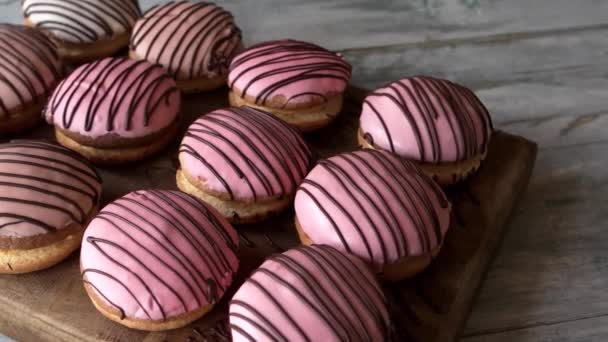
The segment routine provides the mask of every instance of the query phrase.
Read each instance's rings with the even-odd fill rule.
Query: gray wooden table
[[[487,105],[498,128],[522,135],[540,143],[539,159],[527,193],[516,214],[503,244],[489,272],[464,331],[462,341],[608,341],[608,248],[608,200],[608,61],[608,0],[387,0],[383,1],[361,0],[249,0],[219,2],[234,13],[248,43],[287,37],[311,41],[344,53],[354,66],[354,84],[372,88],[406,75],[427,74],[451,79],[472,87]],[[0,1],[0,21],[20,22],[19,1]],[[142,0],[143,8],[147,8],[161,0]]]

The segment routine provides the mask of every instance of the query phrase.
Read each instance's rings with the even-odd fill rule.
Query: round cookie
[[[113,55],[127,46],[134,23],[141,14],[137,0],[22,0],[22,6],[25,25],[45,30],[57,44],[59,54],[66,62],[77,63],[86,62]]]
[[[232,282],[238,267],[238,260],[235,253],[238,247],[237,232],[212,208],[186,194],[175,191],[135,191],[108,205],[91,221],[82,240],[81,259],[81,272],[86,291],[96,308],[107,318],[131,328],[150,331],[157,331],[179,328],[203,316],[219,301]]]
[[[439,251],[449,226],[451,206],[441,188],[429,177],[422,173],[416,165],[387,152],[372,150],[363,150],[338,155],[322,161],[308,174],[300,186],[295,197],[296,225],[302,244],[325,244],[361,257],[384,279],[390,281],[400,280],[415,274],[427,267],[431,260]]]
[[[423,76],[415,76],[396,81],[369,94],[364,101],[358,135],[359,144],[364,147],[385,150],[414,161],[429,175],[442,185],[451,185],[463,180],[476,171],[485,158],[493,129],[490,117],[486,108],[473,92],[465,87],[446,80]]]
[[[178,87],[185,93],[192,93],[216,89],[226,84],[228,64],[241,45],[241,32],[235,23],[232,15],[220,7],[211,3],[187,1],[172,1],[154,7],[147,11],[136,23],[130,43],[130,58],[146,60],[163,65],[176,80]]]
[[[283,210],[291,204],[297,187],[308,171],[311,161],[311,151],[297,131],[271,114],[247,107],[235,108],[233,107],[214,111],[201,117],[190,126],[181,144],[179,158],[181,167],[177,173],[177,184],[180,189],[212,205],[233,223],[248,223],[258,221]]]
[[[351,66],[340,54],[329,51],[314,44],[291,40],[282,40],[257,44],[239,53],[230,64],[228,83],[230,89],[229,98],[231,106],[251,106],[269,112],[303,131],[311,131],[324,127],[334,120],[341,110],[343,102],[343,96],[351,76]]]
[[[46,121],[55,126],[56,139],[63,145],[80,153],[95,163],[104,164],[118,164],[143,159],[157,152],[172,140],[178,130],[181,96],[173,79],[167,75],[161,66],[151,64],[145,61],[137,61],[121,58],[107,58],[102,60],[81,66],[60,83],[50,99],[45,112]]]
[[[230,302],[229,317],[233,342],[248,341],[387,341],[389,337],[389,317],[386,300],[377,281],[361,260],[351,255],[343,254],[330,246],[299,247],[271,257],[260,266],[239,289]]]
[[[21,140],[0,145],[0,273],[15,274],[31,272],[48,268],[62,261],[80,246],[81,238],[87,224],[97,211],[102,190],[100,177],[87,161],[79,155],[58,145],[36,141]]]
[[[6,24],[0,24],[0,135],[17,134],[28,130],[40,122],[40,114],[48,97],[59,81],[64,71],[58,57],[55,44],[39,31],[25,26]]]

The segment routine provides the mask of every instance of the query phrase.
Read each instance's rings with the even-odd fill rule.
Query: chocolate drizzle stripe
[[[324,160],[318,164],[326,166],[326,170],[336,179],[349,194],[353,198],[359,209],[366,217],[368,222],[373,228],[383,250],[384,261],[386,262],[387,258],[386,244],[391,241],[385,241],[377,225],[371,218],[357,196],[355,196],[349,188],[353,189],[362,197],[363,203],[371,205],[375,213],[382,218],[382,222],[381,226],[388,227],[391,234],[391,239],[397,252],[402,255],[407,253],[407,247],[394,214],[391,210],[384,211],[379,208],[390,208],[390,204],[386,201],[384,197],[378,195],[381,191],[372,183],[367,184],[372,188],[372,193],[368,194],[363,188],[358,185],[354,177],[350,176],[347,170],[341,167],[340,165],[329,160]],[[343,160],[360,174],[364,174],[358,166],[349,159],[343,156],[336,157]],[[381,202],[379,207],[375,201]],[[344,182],[348,182],[348,187]]]
[[[12,218],[20,221],[9,224],[3,221],[3,228],[13,225],[26,223],[50,233],[68,226],[73,223],[85,224],[92,208],[97,205],[100,199],[100,179],[95,170],[91,168],[84,158],[59,146],[42,142],[22,140],[0,145],[0,186],[3,190],[0,202],[16,205],[22,209],[19,215],[14,212],[4,212],[0,213],[0,218]],[[48,223],[49,219],[52,222],[61,222],[61,226],[56,227]],[[0,203],[0,211],[5,210]]]
[[[49,19],[33,22],[36,27],[47,30],[56,35],[61,33],[69,36],[68,42],[88,43],[118,35],[130,31],[132,24],[141,15],[137,0],[106,0],[102,1],[88,0],[26,0],[22,3],[24,17],[33,21],[32,17],[39,15],[47,15]],[[117,30],[113,28],[112,22],[118,23],[122,30]]]
[[[261,284],[258,280],[254,279],[254,275],[259,272],[255,271],[250,277],[247,282],[258,289],[264,296],[266,298],[271,301],[276,308],[280,312],[283,317],[287,319],[290,324],[290,326],[294,328],[304,341],[311,341],[306,333],[301,326],[297,324],[297,320],[289,314],[284,306],[280,302],[276,300],[272,293]],[[283,285],[284,283],[278,283]]]
[[[363,247],[361,253],[365,253],[371,262],[382,265],[393,262],[403,257],[413,255],[412,249],[419,243],[422,253],[428,253],[443,242],[443,234],[438,209],[434,203],[445,209],[450,205],[441,189],[410,162],[396,158],[386,152],[374,150],[365,150],[357,152],[342,154],[319,162],[317,167],[323,170],[329,178],[319,182],[313,177],[306,178],[300,186],[299,190],[310,199],[326,218],[344,248],[350,253],[354,241],[360,241]],[[351,205],[362,216],[358,222],[349,210],[347,204]],[[398,210],[403,210],[406,221],[400,222],[397,217]],[[416,234],[410,234],[404,225],[410,225]],[[378,251],[382,257],[380,261],[373,255]],[[347,224],[337,225],[341,218],[346,220]],[[333,193],[325,186],[331,181]],[[339,201],[336,193],[343,195],[343,199]],[[299,224],[307,222],[303,216]],[[353,232],[347,241],[348,232]],[[387,177],[395,174],[399,177]],[[370,176],[374,181],[369,181]]]
[[[347,313],[327,294],[326,289],[320,287],[316,280],[308,274],[308,270],[302,267],[295,261],[286,255],[281,254],[275,256],[273,260],[289,270],[291,274],[297,277],[301,282],[301,291],[298,291],[295,286],[291,286],[289,282],[287,287],[296,291],[304,298],[308,297],[312,300],[306,302],[312,307],[314,307],[317,312],[336,333],[340,335],[340,340],[346,340],[350,333],[356,332],[359,340],[365,340],[369,341],[369,335],[366,336],[365,328],[361,324],[361,322],[351,322],[348,318]],[[331,276],[323,272],[318,267],[315,271],[319,271],[321,276],[328,279]],[[338,287],[334,287],[344,299],[347,295]],[[348,309],[354,313],[355,309],[350,302],[346,300],[350,307]],[[273,273],[268,271],[268,274],[272,274],[272,278],[279,277]]]
[[[163,64],[171,75],[179,79],[190,79],[199,78],[214,73],[221,74],[225,72],[232,57],[239,47],[241,40],[241,32],[236,26],[232,15],[218,6],[204,2],[172,1],[168,3],[153,7],[139,20],[130,43],[131,49],[138,51],[145,44],[145,51],[139,51],[144,59]],[[170,46],[169,42],[176,42],[175,47]],[[162,59],[170,53],[168,60]]]
[[[91,281],[86,278],[86,273],[92,273],[101,275],[106,277],[112,280],[121,286],[136,302],[149,319],[152,319],[152,317],[146,309],[144,305],[138,300],[136,295],[123,283],[119,279],[112,275],[106,272],[100,270],[92,269],[84,269],[81,274],[83,281],[88,283],[94,286]],[[101,291],[97,290],[100,295],[104,298],[108,298]]]
[[[351,66],[339,55],[331,52],[313,44],[291,40],[282,40],[284,41],[268,42],[255,45],[245,50],[235,57],[230,66],[230,79],[229,86],[232,90],[238,81],[247,74],[251,74],[251,79],[240,88],[241,97],[251,96],[255,97],[255,104],[264,105],[274,94],[279,94],[281,89],[294,83],[310,79],[335,79],[343,81],[345,85],[349,82],[351,75]],[[280,79],[266,87],[251,94],[249,90],[257,81],[264,81],[276,75],[284,75]],[[287,98],[287,103],[295,98],[312,93],[307,90]],[[246,67],[242,66],[257,59],[260,60],[251,66]],[[310,59],[320,59],[320,61],[312,63]],[[322,96],[324,100],[328,99]]]
[[[150,216],[156,216],[162,219],[167,224],[175,228],[184,241],[197,253],[208,269],[212,270],[217,269],[217,265],[212,266],[206,261],[213,259],[206,252],[204,256],[202,251],[205,251],[204,246],[195,239],[191,232],[181,225],[175,224],[173,220],[174,217],[169,218],[165,216],[167,212],[160,213],[164,210],[160,207],[157,207],[156,210],[132,199],[128,198],[121,198],[113,203],[145,222],[152,229],[164,238],[166,243],[172,247],[175,252],[171,253],[178,255],[176,258],[184,267],[191,276],[193,270],[199,278],[196,282],[198,286],[202,288],[203,286],[202,282],[206,279],[203,275],[201,271],[197,269],[193,263],[187,263],[180,259],[186,260],[186,256],[182,252],[176,245],[172,243],[168,236],[142,216],[137,214],[125,205],[121,203],[123,201],[128,202],[134,206],[144,209],[149,212]]]
[[[130,234],[124,229],[122,223],[126,224],[125,228],[129,227],[143,233],[147,237],[155,243],[155,246],[169,254],[181,264],[182,268],[186,270],[186,271],[192,279],[193,276],[189,269],[184,265],[184,256],[178,257],[167,248],[165,244],[162,243],[151,234],[148,233],[134,223],[118,215],[108,212],[104,212],[96,217],[96,219],[102,219],[109,223],[116,230],[120,232],[125,236],[125,240],[129,240],[135,244],[167,269],[174,275],[179,278],[188,289],[193,297],[196,301],[198,306],[200,306],[201,302],[191,283],[176,269],[171,266],[156,254],[143,244],[132,238]],[[176,290],[164,283],[170,290],[178,298],[184,309],[184,311],[188,311],[188,309],[184,299],[178,294]],[[119,224],[115,223],[112,219],[121,221]],[[154,274],[150,269],[146,267],[149,272],[154,275]],[[147,245],[151,242],[145,241]],[[207,301],[211,302],[210,297]],[[141,265],[145,265],[142,261]],[[162,279],[156,278],[160,281]]]
[[[22,184],[11,182],[0,181],[0,188],[3,187],[23,190],[31,192],[36,194],[50,196],[48,197],[53,197],[61,202],[66,204],[66,206],[54,206],[45,203],[41,203],[36,206],[44,207],[55,210],[59,210],[69,214],[72,219],[80,224],[84,224],[87,217],[82,207],[74,200],[57,192],[52,191],[39,187],[26,184]],[[21,203],[26,203],[31,205],[35,205],[36,201],[31,201],[27,202],[16,198],[12,199],[9,197],[0,197],[0,201],[5,201]],[[64,208],[68,208],[72,207],[77,211],[77,215],[70,210]]]
[[[21,215],[17,215],[12,213],[2,212],[0,212],[0,218],[8,218],[17,219],[22,222],[26,222],[38,227],[42,229],[47,232],[54,232],[58,229],[48,224],[37,219]],[[5,225],[3,228],[6,227]]]
[[[375,305],[374,301],[382,303],[384,302],[383,296],[375,284],[371,282],[365,282],[358,278],[364,278],[360,269],[352,270],[352,265],[346,265],[340,260],[344,258],[334,258],[332,262],[328,255],[329,251],[323,252],[314,249],[298,248],[298,252],[306,255],[323,277],[331,279],[333,282],[344,284],[344,289],[341,287],[333,287],[339,291],[339,298],[344,299],[347,311],[340,311],[345,318],[349,312],[354,313],[358,313],[357,309],[348,298],[348,294],[352,294],[356,299],[355,303],[361,303],[365,310],[373,316],[374,320],[379,326],[383,325],[388,331],[388,326],[385,321],[380,309]],[[354,322],[359,330],[359,337],[369,341],[373,340],[362,320]]]
[[[161,312],[164,321],[167,317],[164,309],[157,297],[152,290],[147,282],[145,282],[139,274],[129,267],[120,262],[114,257],[109,254],[105,249],[100,246],[102,244],[110,246],[116,250],[120,250],[124,254],[142,266],[142,268],[146,269],[148,273],[152,274],[157,281],[164,285],[167,289],[173,293],[175,297],[179,300],[184,307],[185,310],[187,310],[186,306],[182,298],[178,295],[176,291],[157,275],[155,274],[136,257],[130,252],[119,244],[115,242],[105,239],[90,236],[86,238],[86,242],[90,244],[115,265],[137,279],[139,283],[143,286]],[[101,218],[99,215],[97,218]]]
[[[10,111],[16,108],[23,108],[31,102],[39,103],[41,99],[45,100],[57,83],[62,74],[62,68],[57,56],[56,47],[45,35],[36,30],[22,26],[7,24],[0,24],[0,84],[7,92],[0,101],[0,117],[8,115]],[[9,106],[6,102],[12,94],[19,100],[16,106]]]
[[[297,247],[285,253],[272,256],[246,280],[243,289],[253,286],[255,292],[248,291],[246,295],[238,292],[230,303],[230,326],[234,333],[244,336],[252,341],[262,339],[272,341],[286,341],[296,333],[304,340],[309,341],[326,334],[333,335],[333,339],[343,341],[373,341],[379,331],[385,338],[389,332],[388,312],[386,310],[386,300],[374,278],[361,262],[358,266],[350,258],[328,246],[315,245],[311,247]],[[304,330],[300,320],[293,318],[303,309],[295,307],[295,303],[301,303],[307,312],[321,321],[323,325],[314,330]],[[278,320],[272,319],[278,315],[289,324],[278,325]],[[258,306],[267,301],[272,305],[264,305],[263,310]],[[259,302],[261,297],[265,302]]]
[[[234,251],[238,242],[237,237],[227,233],[225,223],[220,222],[218,217],[203,204],[187,195],[174,191],[138,191],[117,200],[106,207],[95,219],[103,221],[119,233],[106,238],[94,237],[95,221],[89,227],[94,230],[86,239],[86,243],[90,244],[106,257],[109,262],[128,274],[135,276],[135,281],[144,287],[154,301],[164,320],[168,318],[166,303],[155,294],[166,291],[146,282],[145,278],[160,284],[180,302],[182,307],[181,312],[185,313],[207,304],[215,304],[226,289],[226,275],[235,272],[228,257],[220,248],[220,243]],[[137,265],[136,269],[130,268],[121,262],[125,256],[132,260],[131,264]],[[134,250],[126,250],[118,240],[135,244]],[[174,277],[161,277],[160,273],[155,272],[158,267]],[[154,265],[145,264],[144,260],[154,260]],[[104,265],[100,269],[90,268],[100,272],[106,272]],[[85,279],[93,284],[94,279]],[[129,290],[128,282],[124,287]],[[136,235],[144,238],[136,239]],[[164,256],[171,257],[168,261]],[[194,217],[191,212],[197,213]]]
[[[67,157],[71,158],[73,162],[76,162],[85,166],[84,168],[73,166],[78,172],[89,176],[99,182],[103,181],[94,167],[93,164],[76,152],[55,144],[32,140],[12,140],[10,146],[19,147],[42,148],[48,151],[51,151]],[[0,145],[0,150],[7,148],[8,145]]]
[[[169,104],[172,95],[180,93],[173,80],[165,73],[160,65],[153,65],[143,61],[136,61],[120,58],[106,58],[80,67],[58,86],[45,111],[48,119],[52,121],[54,116],[59,116],[63,128],[70,129],[78,116],[84,116],[84,124],[82,128],[87,132],[92,130],[94,125],[105,124],[106,132],[114,132],[116,124],[116,119],[122,115],[125,121],[124,126],[127,131],[133,130],[133,126],[140,127],[147,127],[153,115],[159,115],[159,109],[162,103]],[[143,110],[141,122],[133,122],[134,117]],[[98,119],[96,115],[104,115],[102,119]],[[103,109],[104,104],[108,109]]]
[[[212,112],[202,117],[191,125],[186,134],[179,153],[185,153],[192,156],[203,164],[223,185],[231,200],[235,198],[234,192],[223,173],[216,169],[210,161],[217,157],[224,161],[238,178],[244,180],[254,200],[258,199],[262,195],[269,196],[284,196],[292,194],[307,171],[310,163],[310,151],[298,133],[290,127],[284,126],[278,119],[267,113],[248,108],[229,108]],[[201,151],[197,151],[197,144],[208,147],[211,151],[207,156],[203,156]],[[262,194],[257,186],[261,186]],[[280,175],[286,175],[286,179]]]
[[[253,326],[258,330],[262,332],[270,341],[288,341],[282,334],[271,325],[267,319],[251,306],[241,301],[234,301],[230,304],[236,306],[238,305],[246,307],[250,312],[255,314],[257,319],[264,321],[264,325],[258,323],[253,319],[251,319],[245,315],[237,313],[231,313],[228,315],[232,318],[236,318],[244,321]],[[248,335],[251,341],[256,341],[236,324],[232,324],[231,327],[238,332],[243,335]],[[270,326],[273,331],[271,332],[266,329],[265,326]]]
[[[391,152],[395,152],[395,141],[400,137],[390,133],[396,132],[394,127],[389,128],[382,114],[375,105],[377,98],[383,98],[393,102],[403,115],[405,124],[410,128],[416,142],[420,161],[427,163],[439,163],[443,161],[445,152],[440,141],[440,134],[436,122],[440,118],[444,118],[451,134],[456,152],[456,160],[462,161],[486,150],[490,134],[493,129],[488,111],[475,94],[470,90],[462,86],[449,81],[422,76],[416,76],[394,82],[368,95],[364,102],[371,111],[372,115],[379,120]],[[376,141],[380,141],[378,137],[371,137]],[[364,135],[371,135],[364,131]],[[479,122],[480,127],[475,123]]]
[[[83,280],[83,283],[87,284],[93,288],[98,294],[102,296],[104,300],[117,309],[120,313],[120,318],[121,320],[125,319],[125,314],[124,309],[113,302],[106,297],[95,285],[90,282],[86,280]]]
[[[299,188],[307,190],[305,191],[310,197],[314,197],[311,191],[305,188],[311,187],[309,188],[314,189],[319,195],[328,200],[337,211],[345,217],[358,236],[360,241],[364,244],[369,260],[373,263],[375,259],[372,249],[363,229],[359,223],[354,218],[348,210],[324,187],[320,184],[310,179],[304,179]],[[321,209],[328,219],[331,216],[326,209]],[[320,209],[321,208],[319,200],[314,200]],[[334,222],[335,230],[340,230]],[[335,222],[333,218],[330,221]]]

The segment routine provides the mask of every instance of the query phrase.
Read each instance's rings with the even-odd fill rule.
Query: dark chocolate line
[[[243,51],[235,57],[230,66],[230,73],[236,73],[236,69],[242,65],[260,57],[261,61],[249,67],[239,70],[238,74],[231,75],[231,81],[228,88],[233,89],[236,82],[247,73],[255,71],[255,75],[241,90],[241,97],[251,96],[248,91],[255,83],[277,75],[285,75],[279,79],[255,94],[255,104],[262,105],[282,88],[291,84],[309,79],[323,79],[327,78],[341,80],[348,84],[351,76],[351,67],[341,56],[313,44],[292,40],[284,40],[276,42],[268,42],[255,45]],[[291,97],[286,101],[288,102],[297,97],[312,94],[307,91]],[[269,66],[273,67],[268,71],[255,70]],[[311,63],[312,58],[322,59],[322,61]],[[325,101],[328,99],[322,96]]]
[[[106,0],[102,1],[88,0],[62,0],[60,1],[37,1],[24,6],[23,11],[24,17],[27,18],[35,14],[53,15],[67,22],[65,23],[51,19],[33,23],[39,28],[50,31],[62,32],[71,36],[79,43],[85,43],[115,36],[122,32],[113,29],[111,19],[117,22],[121,25],[124,32],[129,32],[133,23],[141,14],[137,1],[131,0]],[[99,34],[95,31],[98,27],[102,30],[104,34]],[[21,3],[25,4],[25,0]]]

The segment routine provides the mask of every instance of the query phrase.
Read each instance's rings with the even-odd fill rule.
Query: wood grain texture
[[[525,328],[470,337],[461,339],[461,342],[510,342],[514,341],[523,342],[577,342],[581,341],[590,342],[604,342],[608,333],[608,317],[604,316],[586,319],[582,319],[573,321],[550,323],[533,327]]]
[[[261,0],[255,1],[225,0],[216,2],[235,14],[239,26],[243,29],[247,43],[287,37],[312,41],[334,49],[364,48],[427,41],[468,38],[498,34],[521,32],[562,30],[582,26],[592,26],[608,24],[605,14],[608,10],[608,3],[604,1],[590,0],[573,1],[569,0],[512,0],[508,1],[494,0],[383,0],[376,1],[362,0],[335,0],[331,1],[315,0],[304,1],[296,0]],[[2,0],[0,4],[0,21],[20,22],[19,0]],[[140,0],[143,10],[167,0]]]
[[[453,79],[473,87],[488,105],[499,128],[531,138],[539,143],[541,151],[530,189],[526,194],[495,264],[477,302],[466,330],[467,334],[475,334],[474,341],[496,340],[553,341],[608,340],[608,332],[592,325],[608,313],[604,275],[608,265],[601,239],[608,221],[601,206],[605,201],[605,171],[608,130],[605,114],[608,110],[608,64],[607,0],[509,0],[435,0],[331,1],[262,0],[258,1],[232,0],[218,2],[235,12],[248,43],[286,36],[317,42],[330,48],[344,50],[353,63],[357,84],[373,87],[408,74],[428,73]],[[18,0],[0,0],[0,21],[21,22]],[[148,171],[151,184],[157,184],[171,163],[161,163]],[[126,182],[127,189],[136,186],[117,174],[113,179]],[[142,0],[143,8],[162,0]],[[492,333],[516,328],[513,333]],[[549,198],[543,206],[543,198],[547,194]],[[0,332],[12,328],[0,326]]]
[[[525,139],[499,132],[494,134],[486,161],[478,173],[460,186],[447,190],[455,212],[450,231],[444,242],[442,251],[429,269],[411,280],[385,286],[393,307],[393,320],[398,340],[409,339],[416,341],[452,341],[458,336],[471,308],[474,297],[511,213],[526,185],[531,173],[536,154],[536,146]],[[78,255],[74,255],[66,261],[48,270],[25,275],[0,277],[0,330],[18,340],[61,341],[150,341],[198,339],[194,328],[204,332],[225,315],[226,299],[208,316],[188,327],[164,333],[144,333],[125,328],[106,319],[96,311],[85,294],[79,272]],[[175,142],[163,155],[127,168],[101,168],[100,173],[104,182],[103,202],[107,203],[133,190],[151,187],[169,189],[175,189],[175,158],[178,146]],[[237,283],[241,281],[270,254],[298,244],[292,210],[276,218],[262,223],[238,228],[254,246],[243,245],[240,252],[241,267]],[[357,149],[356,134],[363,91],[354,90],[342,114],[331,126],[306,137],[319,159],[344,151]],[[187,97],[184,112],[186,125],[210,109],[226,106],[226,89],[209,94]],[[48,126],[39,128],[31,137],[50,138],[52,129]],[[224,298],[229,298],[238,285],[234,285]]]
[[[608,115],[608,79],[602,70],[608,70],[608,29],[595,29],[548,35],[511,37],[507,38],[464,42],[456,45],[429,45],[348,51],[344,54],[354,65],[354,82],[373,88],[390,80],[409,75],[428,74],[453,80],[473,88],[489,109],[496,127],[536,140],[541,147],[550,147],[604,141]]]
[[[608,218],[608,214],[603,206],[607,203],[606,188],[608,177],[606,170],[608,144],[594,144],[541,150],[530,184],[500,251],[487,277],[464,333],[476,335],[514,329],[520,329],[603,316],[608,313],[608,297],[605,292],[608,287],[608,259],[605,252],[608,248],[608,240],[604,239]],[[577,340],[578,334],[573,331],[572,340]]]

